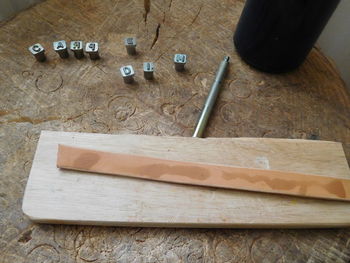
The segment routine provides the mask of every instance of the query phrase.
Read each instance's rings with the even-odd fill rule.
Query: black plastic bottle
[[[247,0],[235,32],[234,41],[237,51],[244,61],[254,67],[263,71],[274,73],[280,73],[289,71],[298,67],[304,60],[316,41],[334,11],[340,0]]]

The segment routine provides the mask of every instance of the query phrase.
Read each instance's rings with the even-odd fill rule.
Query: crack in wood
[[[18,242],[23,243],[25,243],[29,242],[32,238],[31,233],[32,235],[32,231],[30,228],[28,231],[24,232],[20,238],[19,238]]]
[[[3,116],[7,115],[11,113],[11,111],[5,110],[0,110],[0,117]]]
[[[19,118],[11,119],[7,121],[4,121],[0,122],[1,124],[18,123],[30,123],[34,125],[50,121],[57,120],[61,120],[61,118],[59,117],[52,116],[45,119],[33,119],[29,117],[25,116],[20,116]]]
[[[147,20],[148,14],[150,11],[150,0],[144,0],[144,9],[145,11],[144,16],[144,20],[145,24],[147,24]]]
[[[44,119],[34,119],[27,116],[21,116],[17,118],[12,119],[5,121],[0,121],[0,124],[19,123],[29,123],[33,125],[40,124],[46,122],[58,120],[65,122],[69,121],[74,120],[83,116],[92,111],[97,109],[98,108],[93,108],[86,111],[80,113],[74,116],[68,117],[65,119],[61,117],[54,116],[50,116]]]
[[[163,15],[162,22],[164,25],[166,16],[166,11],[163,11]]]
[[[198,10],[194,18],[189,25],[190,26],[194,24],[198,17],[202,9],[203,5],[201,5]]]
[[[65,122],[69,121],[74,120],[83,116],[87,114],[92,111],[96,110],[98,108],[94,108],[90,109],[86,111],[80,113],[74,116],[69,117],[65,120],[63,121]]]
[[[163,13],[163,17],[162,21],[164,24],[166,17],[166,15],[167,11],[170,12],[170,11],[172,4],[172,0],[171,0],[168,5],[168,10],[165,10],[167,8],[164,9]]]
[[[156,44],[159,37],[159,33],[161,25],[162,24],[158,23],[156,30],[155,36],[151,45],[150,50],[152,50],[153,46]]]

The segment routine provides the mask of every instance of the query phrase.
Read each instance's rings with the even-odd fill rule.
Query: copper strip
[[[59,144],[58,149],[57,167],[67,169],[99,173],[132,177],[165,182],[231,189],[271,193],[327,199],[350,201],[350,179],[335,178],[308,174],[271,170],[267,170],[201,163],[186,162],[162,159],[150,157],[98,151],[67,146]]]

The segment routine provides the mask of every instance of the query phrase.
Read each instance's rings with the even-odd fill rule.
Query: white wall
[[[337,67],[340,72],[343,79],[346,83],[348,88],[350,89],[350,0],[341,0],[337,8],[320,37],[318,40],[318,44],[323,52],[334,60]]]
[[[6,19],[12,17],[10,16],[14,15],[21,10],[22,10],[38,2],[43,1],[41,0],[0,0],[0,21],[2,21]]]

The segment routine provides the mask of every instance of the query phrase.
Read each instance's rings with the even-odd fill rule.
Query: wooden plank
[[[350,201],[350,179],[338,178],[291,172],[251,168],[238,167],[230,165],[217,165],[205,163],[176,161],[153,157],[133,155],[121,153],[114,153],[81,148],[64,145],[58,145],[57,167],[73,170],[130,177],[164,182],[239,190],[245,190],[258,192],[273,193],[305,197],[309,197],[334,200]]]
[[[119,152],[136,155],[144,155],[181,161],[203,162],[244,167],[250,167],[324,175],[341,178],[349,178],[349,169],[340,143],[330,142],[280,139],[242,138],[209,138],[205,139],[178,137],[165,137],[130,135],[115,135],[51,132],[42,132],[35,156],[25,192],[23,203],[23,211],[33,220],[39,222],[107,225],[209,227],[337,227],[350,225],[350,205],[346,202],[319,200],[233,190],[227,190],[153,182],[132,178],[112,176],[57,169],[56,160],[58,144],[65,144],[77,147],[92,148],[103,151]]]

